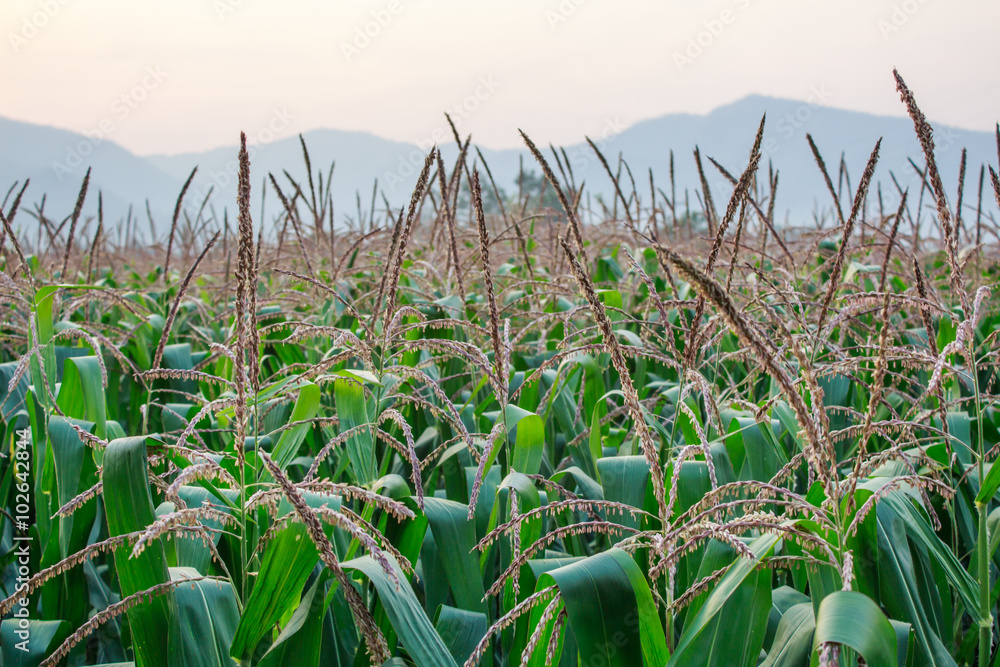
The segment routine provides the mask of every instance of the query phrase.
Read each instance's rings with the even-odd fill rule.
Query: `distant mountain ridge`
[[[643,207],[648,207],[650,168],[658,188],[669,194],[669,151],[674,150],[678,206],[683,209],[686,189],[691,210],[698,211],[698,181],[692,153],[697,144],[704,158],[713,157],[734,174],[743,169],[760,119],[766,113],[762,171],[771,164],[780,174],[777,203],[778,221],[807,222],[813,211],[829,209],[829,195],[804,137],[808,131],[815,138],[835,181],[842,151],[854,187],[877,138],[883,139],[876,181],[881,181],[885,206],[892,206],[899,200],[889,174],[891,169],[900,186],[918,193],[921,182],[907,160],[923,163],[911,122],[906,118],[880,116],[822,106],[815,103],[752,95],[704,114],[671,114],[625,126],[609,118],[600,136],[593,137],[614,168],[620,153],[631,170]],[[85,214],[95,214],[98,188],[103,191],[106,220],[115,221],[125,216],[130,204],[146,230],[145,202],[147,198],[159,235],[167,229],[175,200],[185,178],[196,165],[199,169],[185,204],[192,215],[211,191],[209,203],[219,217],[227,207],[232,217],[236,194],[236,146],[174,156],[136,156],[112,141],[43,126],[0,118],[0,185],[4,192],[16,181],[32,179],[26,199],[33,207],[46,194],[46,213],[57,220],[70,213],[87,166],[94,169]],[[425,150],[413,144],[388,140],[366,132],[319,129],[303,133],[315,169],[326,171],[335,159],[332,190],[338,225],[346,216],[357,217],[357,199],[365,211],[369,208],[374,178],[390,204],[397,207],[408,201]],[[980,165],[997,161],[994,134],[935,125],[936,155],[950,198],[955,198],[961,149],[969,150],[965,202],[975,207]],[[260,212],[260,184],[270,171],[284,184],[283,169],[302,184],[306,175],[298,136],[278,134],[269,144],[258,145],[250,152],[254,217]],[[583,141],[565,148],[577,183],[585,180],[592,195],[600,195],[610,204],[614,189],[591,149]],[[525,168],[540,171],[527,151],[480,149],[500,187],[514,193],[519,162],[524,157]],[[723,207],[731,191],[728,181],[705,159],[704,166],[717,208]],[[458,154],[453,142],[441,147],[447,163]],[[274,198],[264,203],[268,218],[277,211]],[[993,212],[992,196],[984,197],[984,208]],[[16,221],[19,226],[32,224],[27,214]],[[844,192],[844,207],[849,207],[852,193]],[[534,136],[539,145],[548,145],[544,136]],[[870,202],[876,202],[874,186]]]
[[[91,188],[85,211],[87,215],[97,213],[97,191],[102,191],[105,210],[111,220],[126,214],[129,204],[135,204],[136,213],[143,211],[148,196],[152,210],[161,210],[171,206],[170,197],[176,198],[176,189],[181,185],[144,158],[136,156],[110,140],[90,137],[70,131],[0,118],[0,197],[16,182],[31,181],[24,202],[33,208],[46,195],[45,215],[58,220],[71,213],[81,184],[88,167],[92,168]],[[22,214],[17,220],[18,225],[26,225],[32,219]]]

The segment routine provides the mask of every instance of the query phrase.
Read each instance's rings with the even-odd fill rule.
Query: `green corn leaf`
[[[275,463],[282,469],[286,468],[296,456],[299,448],[311,427],[311,423],[302,423],[283,430],[272,452],[272,457]],[[289,423],[294,423],[312,419],[317,415],[320,403],[320,387],[313,383],[307,383],[299,388],[299,394],[289,418]]]
[[[468,520],[468,506],[440,498],[426,497],[424,510],[451,590],[459,607],[468,611],[486,612],[485,595],[479,563],[475,548],[477,542],[474,524]]]
[[[736,588],[723,603],[721,608],[683,650],[679,647],[675,659],[682,664],[695,664],[707,667],[724,667],[739,665],[751,666],[755,664],[766,636],[768,613],[772,605],[771,586],[771,572],[764,567],[751,572]],[[707,545],[695,579],[699,581],[732,564],[739,556],[733,547],[720,541],[710,540]],[[686,612],[688,619],[696,615],[712,594],[703,593],[694,600]],[[688,632],[685,625],[684,636]]]
[[[37,620],[24,620],[24,628],[21,624],[22,619],[12,618],[0,622],[0,665],[7,667],[36,667],[46,657],[62,644],[72,631],[70,624],[65,621]]]
[[[240,661],[250,656],[261,640],[287,612],[297,605],[310,573],[319,561],[319,552],[301,522],[293,522],[279,532],[266,547],[254,587],[246,603],[230,649],[230,655]],[[305,497],[310,506],[316,507],[322,504],[328,504],[334,509],[339,508],[339,500],[306,493]],[[333,531],[327,527],[328,535]]]
[[[830,642],[850,647],[863,657],[868,665],[883,667],[896,667],[898,658],[896,632],[877,604],[868,597],[853,591],[837,591],[827,596],[823,601],[816,616],[813,646],[814,651],[824,643]]]
[[[541,462],[545,437],[544,422],[540,416],[513,405],[509,405],[505,408],[506,419],[505,423],[508,433],[515,433],[515,439],[512,466],[514,470],[526,474],[538,474]]]
[[[812,650],[814,629],[816,625],[815,616],[811,602],[798,604],[788,609],[781,617],[773,642],[767,655],[767,659],[762,663],[760,667],[796,667],[807,664]]]
[[[334,381],[334,388],[337,410],[342,430],[347,430],[370,423],[363,385],[360,381],[341,378]],[[360,429],[347,439],[346,448],[351,465],[359,484],[366,485],[375,480],[377,475],[373,434],[369,429]]]
[[[643,456],[603,457],[596,462],[600,472],[603,495],[606,500],[617,502],[639,509],[643,509],[650,477],[649,467]],[[638,521],[629,514],[615,515],[613,520],[625,526],[634,528],[638,527]]]
[[[399,585],[391,579],[378,563],[366,556],[341,563],[346,571],[354,570],[363,574],[371,581],[378,593],[380,601],[401,643],[418,667],[457,667],[455,660],[424,611],[406,580],[404,574],[395,563],[390,561],[394,569]]]
[[[979,491],[975,498],[975,504],[980,505],[985,504],[994,498],[998,489],[1000,489],[1000,466],[995,463],[990,464]],[[988,442],[987,449],[993,447]]]
[[[283,665],[292,665],[306,667],[318,667],[321,655],[323,626],[326,608],[326,599],[323,591],[325,582],[329,579],[329,574],[325,573],[316,579],[307,589],[295,611],[265,655],[260,660],[257,667],[279,667]]]
[[[889,494],[876,505],[877,525],[876,547],[879,553],[878,571],[879,575],[880,601],[892,616],[912,624],[915,637],[915,650],[919,664],[937,667],[952,667],[957,664],[938,634],[939,624],[934,610],[921,594],[914,550],[911,546],[907,523],[897,510],[909,511],[905,507],[910,501],[894,503],[890,500],[894,494]]]
[[[696,614],[685,622],[684,630],[669,663],[670,666],[688,664],[687,660],[693,659],[688,652],[690,647],[732,595],[748,577],[756,571],[756,564],[773,549],[779,538],[775,535],[767,534],[754,539],[748,548],[757,557],[751,561],[745,558],[736,558],[716,585]],[[735,633],[742,629],[733,629]]]
[[[961,564],[949,547],[942,542],[926,519],[906,497],[899,493],[891,493],[880,499],[879,508],[891,509],[904,523],[909,536],[923,545],[942,568],[950,584],[958,594],[966,611],[978,624],[982,619],[978,605],[978,585],[972,577]]]
[[[94,485],[97,481],[96,468],[90,448],[83,443],[71,423],[92,434],[96,429],[95,423],[55,416],[49,419],[49,433],[56,475],[57,502],[61,507]],[[59,535],[60,557],[64,559],[74,552],[85,546],[96,514],[96,503],[92,501],[84,505],[71,515],[59,518]]]
[[[613,548],[607,551],[546,572],[538,578],[537,586],[539,590],[553,584],[557,585],[567,612],[568,620],[579,645],[580,657],[584,664],[600,664],[625,667],[636,665],[663,665],[668,657],[665,639],[647,582],[633,559],[623,551]]]
[[[102,438],[107,437],[105,393],[99,364],[96,356],[87,356],[65,359],[63,377],[57,397],[57,404],[66,416],[95,423],[94,434]]]
[[[767,631],[765,635],[764,646],[765,651],[769,651],[776,634],[777,628],[785,613],[792,607],[798,604],[810,602],[808,597],[794,588],[787,586],[781,586],[772,590],[772,603],[769,611]]]
[[[457,664],[462,665],[468,660],[476,646],[485,634],[488,628],[488,620],[484,613],[469,611],[445,605],[438,608],[434,621],[435,628]]]
[[[229,655],[229,650],[240,616],[234,588],[229,581],[203,580],[179,584],[174,590],[174,596],[177,604],[179,632],[179,649],[171,654],[171,664],[180,667],[232,667],[233,663]],[[197,569],[183,568],[170,568],[171,579],[176,582],[197,578],[201,576]]]
[[[108,529],[112,536],[121,535],[145,529],[155,518],[148,482],[146,437],[138,436],[117,439],[110,442],[104,453],[103,482],[103,493]],[[127,613],[137,665],[141,667],[167,667],[176,634],[175,623],[177,606],[172,592],[167,592],[130,608]],[[115,551],[115,561],[121,592],[125,597],[170,581],[165,553],[161,542],[155,541],[138,556],[132,559],[130,546],[123,546]]]

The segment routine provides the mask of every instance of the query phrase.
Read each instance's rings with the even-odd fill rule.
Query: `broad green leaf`
[[[612,549],[544,573],[538,578],[537,587],[541,589],[553,584],[557,585],[567,612],[569,623],[577,640],[582,664],[600,664],[625,667],[642,664],[663,665],[668,657],[665,639],[647,582],[632,558],[620,549]]]
[[[784,615],[790,608],[799,604],[810,602],[809,597],[789,586],[780,586],[772,591],[772,600],[769,612],[767,631],[765,635],[764,647],[765,651],[769,651],[776,634],[777,628]]]
[[[994,498],[998,489],[1000,489],[1000,466],[994,462],[989,467],[979,491],[975,499],[975,504],[980,505],[987,503]],[[987,449],[991,446],[987,444]]]
[[[890,619],[890,622],[896,635],[897,664],[904,667],[911,667],[914,665],[916,656],[915,645],[915,635],[911,624]]]
[[[600,472],[604,498],[610,501],[619,502],[638,509],[643,509],[650,476],[649,466],[643,456],[626,456],[624,457],[608,457],[599,459],[596,464]],[[629,514],[615,515],[614,520],[622,525],[634,528],[638,528],[638,521]]]
[[[340,419],[341,430],[345,431],[370,423],[364,389],[361,381],[337,378],[334,383],[337,413]],[[353,470],[359,484],[366,485],[378,478],[373,435],[372,430],[361,428],[347,438],[346,448]]]
[[[179,584],[174,590],[178,613],[178,624],[180,629],[178,651],[171,654],[171,664],[186,667],[232,667],[233,663],[229,655],[229,650],[240,616],[234,588],[229,581],[203,580]],[[201,576],[197,569],[183,568],[170,568],[171,579],[176,582],[197,578]]]
[[[477,554],[475,547],[477,542],[474,524],[468,520],[468,506],[440,498],[426,497],[424,510],[452,592],[459,607],[468,611],[486,612],[485,595]]]
[[[910,504],[907,500],[895,504],[885,502],[895,494],[889,494],[876,506],[877,524],[877,547],[879,554],[878,570],[879,574],[880,601],[894,618],[905,620],[913,625],[915,636],[917,658],[919,663],[939,667],[951,667],[957,665],[937,633],[936,622],[932,619],[933,609],[928,609],[921,596],[914,559],[915,552],[910,543],[907,524],[897,511],[897,505]]]
[[[879,508],[890,509],[904,521],[907,533],[911,538],[923,545],[942,568],[950,584],[958,594],[966,611],[977,623],[982,620],[978,605],[978,585],[958,560],[954,553],[942,542],[928,522],[917,510],[911,501],[899,493],[891,493],[880,499]]]
[[[349,571],[354,570],[363,574],[371,581],[378,593],[379,599],[400,641],[410,656],[419,667],[457,667],[454,659],[421,606],[398,566],[390,559],[398,584],[370,557],[366,556],[343,562],[342,567]]]
[[[62,644],[73,630],[67,621],[43,620],[33,620],[11,618],[0,622],[0,665],[7,667],[36,667],[46,657]],[[23,620],[24,628],[21,624]]]
[[[588,473],[596,482],[600,483],[600,473],[597,466],[597,462],[602,458],[603,448],[603,442],[601,420],[602,416],[600,410],[594,409],[591,424],[591,429],[587,448],[580,447],[580,458],[582,458],[584,463],[584,468]]]
[[[694,616],[686,620],[683,632],[668,665],[683,665],[692,658],[687,652],[689,647],[723,607],[732,594],[736,591],[746,578],[756,571],[756,566],[774,547],[779,538],[772,534],[765,534],[753,540],[749,546],[750,551],[755,555],[755,559],[738,558],[728,567],[726,572],[715,586],[705,602]]]
[[[323,624],[326,607],[326,602],[323,587],[329,576],[319,576],[307,589],[294,613],[259,663],[257,667],[279,667],[283,665],[292,665],[306,667],[318,667],[321,654]]]
[[[514,405],[509,405],[505,408],[506,420],[505,424],[508,433],[515,433],[515,439],[512,465],[513,469],[524,474],[538,474],[543,452],[545,438],[544,421],[538,415],[526,411]]]
[[[488,628],[487,616],[483,613],[468,611],[463,609],[442,605],[437,611],[434,621],[435,628],[454,659],[460,666],[466,662],[479,642],[485,635]]]
[[[212,564],[212,552],[202,540],[181,539],[173,541],[178,567],[190,567],[204,574],[208,574]],[[207,489],[200,486],[182,486],[179,492],[180,497],[188,507],[200,507],[207,501],[215,510],[230,513],[230,508],[224,504]],[[214,530],[221,530],[225,527],[215,518],[203,518],[199,521],[205,527]],[[226,539],[235,542],[236,538],[215,533],[209,533],[217,546],[221,540]],[[172,503],[163,503],[156,511],[158,518],[163,512],[175,511]],[[239,498],[237,491],[223,490],[219,491],[233,501],[238,502]]]
[[[192,356],[191,345],[186,343],[168,345],[164,347],[161,364],[165,368],[179,370],[192,370],[195,366]],[[198,382],[188,378],[173,378],[166,381],[170,389],[191,393],[198,393]]]
[[[65,359],[63,377],[57,396],[57,404],[66,416],[95,423],[94,434],[102,438],[106,438],[106,410],[105,395],[101,372],[97,357],[92,356]]]
[[[8,392],[10,382],[12,381],[17,370],[18,364],[17,360],[0,364],[0,400],[0,420],[10,421],[16,412],[24,408],[24,401],[29,388],[29,378],[23,374],[17,384]]]
[[[261,640],[288,611],[298,604],[304,587],[312,570],[320,560],[318,550],[301,522],[293,522],[279,532],[266,547],[254,587],[244,607],[230,650],[230,655],[239,660],[248,658]],[[314,494],[305,494],[308,503],[315,507],[321,504],[328,504],[335,509],[339,506],[339,500],[327,497],[319,497]],[[326,528],[328,535],[333,529]]]
[[[116,439],[110,442],[104,453],[103,480],[103,494],[109,535],[123,535],[144,529],[154,521],[155,517],[148,483],[146,437],[137,436]],[[176,604],[173,592],[169,591],[130,608],[127,613],[138,667],[167,667],[176,639],[169,636],[176,632]],[[126,597],[170,581],[165,553],[161,543],[157,541],[148,545],[139,556],[132,558],[130,546],[121,547],[115,551],[115,563],[122,596]]]
[[[57,500],[60,507],[65,505],[80,494],[92,487],[97,482],[96,467],[89,448],[83,443],[71,423],[92,434],[96,429],[95,423],[55,416],[49,419],[49,431],[57,482]],[[70,515],[59,519],[59,535],[60,557],[64,559],[85,546],[96,514],[96,503],[92,500]]]
[[[604,376],[607,364],[601,363],[590,354],[581,354],[573,358],[583,368],[583,398],[582,415],[591,415],[592,423],[596,418],[597,424],[607,413],[607,404],[605,398],[607,391]],[[598,428],[600,434],[606,434],[609,426],[605,425]]]
[[[369,371],[361,369],[342,369],[333,373],[336,375],[355,378],[362,381],[377,385],[381,385],[381,383],[376,375]]]
[[[860,593],[852,591],[837,591],[827,596],[821,604],[815,622],[813,645],[814,650],[828,642],[850,647],[864,657],[866,664],[887,667],[897,667],[897,645],[896,634],[891,624],[874,601]]]
[[[814,612],[811,602],[796,604],[786,611],[782,616],[766,660],[762,663],[760,667],[796,667],[808,664],[813,644],[813,636],[816,624]]]
[[[37,345],[41,347],[42,364],[39,363],[37,355],[32,355],[29,365],[30,378],[40,402],[44,406],[49,406],[48,391],[41,391],[47,379],[49,391],[55,394],[57,378],[57,369],[55,353],[52,338],[54,334],[53,317],[54,298],[59,289],[57,285],[48,285],[40,288],[35,292],[32,311],[36,321],[37,341],[34,337],[34,333],[30,327],[28,333],[28,342],[29,346]]]
[[[555,473],[550,477],[551,481],[566,485],[566,482],[561,481],[568,476],[575,484],[576,489],[575,493],[582,498],[593,500],[604,500],[604,492],[600,484],[589,475],[579,468],[575,466],[570,466]]]
[[[775,447],[776,443],[765,434],[764,430],[767,426],[757,423],[754,418],[744,417],[738,417],[731,420],[726,441],[727,447],[740,447],[745,454],[745,463],[748,474],[746,478],[761,481],[768,481],[787,461],[783,451]],[[735,470],[737,476],[744,480],[740,470]]]
[[[718,667],[727,667],[731,665],[754,665],[764,643],[767,628],[768,612],[771,606],[771,572],[766,568],[759,568],[749,574],[731,594],[716,614],[684,650],[683,657],[679,647],[676,659],[684,664]],[[707,545],[696,579],[700,581],[718,570],[728,568],[738,556],[733,546],[712,539]],[[688,618],[695,616],[711,594],[705,593],[695,599],[686,612]]]
[[[281,469],[285,469],[296,456],[299,448],[312,425],[308,422],[293,426],[282,431],[277,443],[272,451],[272,457],[274,461]],[[319,386],[313,383],[308,383],[299,388],[299,395],[289,418],[289,423],[296,423],[314,418],[318,413],[321,392]]]

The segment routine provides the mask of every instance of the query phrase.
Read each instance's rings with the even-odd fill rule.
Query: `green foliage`
[[[324,230],[327,194],[293,184],[294,198],[276,221],[289,233],[257,247],[252,227],[210,248],[189,281],[145,264],[99,268],[96,286],[82,272],[53,279],[34,261],[31,283],[6,256],[0,364],[0,507],[1,665],[132,663],[141,667],[323,665],[695,665],[787,667],[817,664],[970,665],[990,654],[997,607],[1000,529],[996,347],[1000,308],[980,284],[989,260],[974,249],[965,254],[965,293],[953,293],[951,247],[883,247],[892,217],[864,222],[880,232],[874,245],[784,229],[779,243],[745,213],[738,256],[729,252],[730,232],[708,272],[685,259],[711,250],[693,236],[700,224],[719,225],[719,216],[641,211],[672,249],[605,227],[587,227],[585,249],[554,243],[566,230],[554,184],[528,171],[518,200],[502,191],[485,206],[483,251],[440,200],[383,222],[386,234]],[[641,206],[634,192],[607,206],[631,218]],[[459,166],[459,208],[478,196]],[[32,638],[31,651],[16,651],[22,617]],[[25,538],[32,554],[19,561]]]

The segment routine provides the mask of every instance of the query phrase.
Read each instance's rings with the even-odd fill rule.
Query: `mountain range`
[[[621,154],[631,170],[644,208],[649,202],[649,169],[653,172],[656,187],[669,194],[670,151],[674,152],[678,206],[683,210],[686,190],[691,211],[699,211],[699,181],[692,153],[697,145],[703,157],[713,157],[734,175],[744,169],[760,118],[766,113],[762,168],[774,167],[780,175],[776,209],[778,222],[807,223],[816,211],[829,210],[830,198],[804,135],[812,134],[836,183],[842,154],[854,187],[877,140],[883,138],[876,180],[881,183],[885,209],[893,208],[899,197],[890,176],[915,196],[921,182],[908,160],[924,165],[910,119],[843,110],[808,102],[752,95],[704,114],[670,114],[625,127],[609,118],[594,140],[615,169]],[[194,166],[199,168],[184,205],[194,214],[209,194],[208,205],[219,216],[236,208],[236,145],[194,154],[138,156],[103,137],[0,118],[0,198],[14,183],[32,179],[24,200],[32,211],[46,195],[45,215],[58,221],[71,212],[86,168],[92,168],[91,188],[84,215],[96,214],[98,189],[102,192],[107,225],[124,218],[130,205],[143,230],[148,230],[146,200],[158,235],[166,232],[180,187]],[[427,147],[389,140],[364,132],[318,129],[304,133],[314,169],[325,173],[335,160],[332,191],[338,225],[349,217],[357,219],[358,201],[366,217],[374,181],[394,208],[408,201]],[[935,125],[936,156],[950,198],[955,199],[961,151],[969,150],[965,203],[975,209],[980,167],[998,160],[993,133]],[[252,145],[251,165],[254,218],[258,217],[262,179],[272,171],[285,188],[284,170],[302,184],[306,173],[298,136],[276,133],[270,142]],[[587,181],[587,191],[610,202],[615,191],[591,148],[584,141],[564,148],[577,182]],[[480,149],[500,187],[514,194],[521,159],[527,169],[540,171],[525,149]],[[732,187],[706,159],[705,172],[717,207],[724,207]],[[441,148],[449,168],[458,151],[453,141]],[[277,210],[277,202],[269,193],[264,205],[269,219]],[[22,213],[14,226],[35,226],[32,218]],[[987,180],[984,208],[994,213]],[[845,188],[842,206],[849,208],[852,194]],[[546,137],[536,136],[532,138],[542,147]]]

